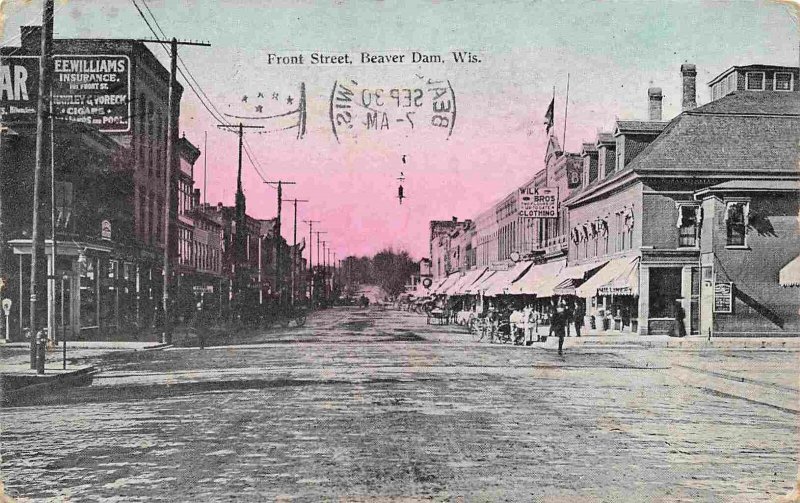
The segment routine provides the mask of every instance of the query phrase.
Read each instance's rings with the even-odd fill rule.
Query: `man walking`
[[[574,302],[572,311],[573,315],[573,319],[576,337],[581,337],[581,328],[583,324],[585,313],[582,303],[577,299]]]
[[[551,325],[550,330],[558,339],[558,354],[563,355],[563,344],[566,334],[566,330],[568,321],[567,316],[563,302],[557,305],[556,310],[551,319]]]

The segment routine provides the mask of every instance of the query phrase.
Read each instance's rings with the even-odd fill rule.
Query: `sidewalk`
[[[27,398],[57,389],[90,384],[94,375],[101,371],[96,367],[87,361],[113,352],[159,349],[167,346],[151,342],[76,341],[67,341],[67,370],[63,369],[63,355],[61,346],[50,346],[46,353],[45,373],[41,375],[37,374],[35,369],[30,368],[29,342],[0,342],[0,401],[3,406],[24,405]]]
[[[784,338],[772,337],[761,338],[757,337],[748,337],[736,338],[730,337],[709,339],[703,336],[689,336],[681,338],[662,335],[613,334],[606,335],[583,335],[579,338],[574,336],[565,338],[564,347],[614,347],[620,349],[662,348],[688,350],[716,349],[747,350],[765,349],[770,350],[800,351],[800,337],[788,337]],[[545,343],[545,347],[557,347],[558,339],[552,337]]]
[[[91,383],[93,376],[99,371],[92,365],[70,366],[65,370],[59,365],[54,362],[48,362],[45,366],[45,374],[39,375],[28,363],[22,364],[0,364],[0,401],[3,406],[15,406],[24,405],[27,398],[36,396],[43,393],[67,387],[85,385]]]

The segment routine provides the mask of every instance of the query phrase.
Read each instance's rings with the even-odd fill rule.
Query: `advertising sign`
[[[32,56],[1,56],[0,61],[0,114],[5,122],[24,120],[35,121],[36,109],[36,99],[38,91],[38,57]]]
[[[716,283],[714,293],[714,312],[719,313],[732,313],[733,303],[733,284],[729,282],[724,283]]]
[[[104,132],[130,132],[131,101],[130,96],[131,88],[130,57],[122,55],[54,55],[52,89],[54,114],[57,119],[88,124]],[[0,56],[0,112],[6,121],[35,121],[36,103],[38,92],[39,60],[37,56],[15,56]]]
[[[556,218],[558,215],[559,195],[558,188],[547,188],[547,187],[536,189],[532,187],[524,187],[518,189],[518,202],[519,216],[523,218]]]
[[[108,220],[103,220],[101,223],[101,239],[106,240],[111,240],[112,236],[112,223]]]
[[[5,315],[8,316],[10,312],[12,304],[12,303],[11,299],[6,298],[2,300],[2,309]]]

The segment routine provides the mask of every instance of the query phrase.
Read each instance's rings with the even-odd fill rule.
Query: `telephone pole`
[[[328,279],[327,262],[326,241],[322,240],[323,256],[323,269],[322,267],[323,275],[323,294],[327,300],[328,291],[328,287],[327,283]]]
[[[234,248],[233,259],[235,265],[239,265],[247,255],[243,252],[246,244],[246,203],[242,185],[242,167],[243,135],[246,128],[260,129],[264,126],[244,125],[240,122],[238,125],[224,124],[218,124],[217,127],[222,128],[237,128],[238,132],[238,160],[237,183],[237,190],[235,198],[235,224],[236,228],[235,239],[233,244]],[[239,296],[241,288],[239,277],[241,267],[234,267],[233,282],[232,289],[237,300]]]
[[[281,266],[281,249],[280,245],[281,235],[282,192],[282,187],[284,184],[293,185],[297,182],[279,180],[277,181],[265,181],[265,183],[272,184],[277,183],[277,212],[275,234],[276,259],[275,268],[275,287],[279,295],[279,304],[283,305],[283,287],[280,274]]]
[[[323,270],[323,281],[324,279],[324,269],[321,268],[322,264],[320,260],[320,234],[325,234],[328,232],[326,231],[314,231],[314,232],[317,236],[317,267],[322,270]],[[324,284],[323,282],[323,286],[324,288]]]
[[[308,244],[309,256],[309,264],[308,268],[309,282],[309,299],[313,299],[313,243],[312,239],[313,229],[313,224],[322,222],[318,220],[302,220],[309,225],[309,240]]]
[[[307,200],[301,200],[294,198],[296,199],[289,200],[293,202],[294,210],[293,240],[292,264],[291,269],[291,305],[293,308],[296,294],[296,278],[297,256],[297,206],[298,202],[310,202]]]
[[[162,343],[170,344],[172,340],[172,334],[169,291],[169,287],[171,271],[170,256],[170,225],[172,218],[172,180],[177,170],[177,159],[175,147],[178,137],[179,101],[176,96],[177,76],[177,45],[185,45],[209,47],[211,43],[190,41],[179,41],[174,37],[168,41],[159,39],[139,39],[140,42],[158,43],[162,45],[169,43],[170,47],[170,71],[168,95],[167,139],[166,148],[167,164],[165,170],[165,202],[163,240],[163,278],[162,301],[163,322]]]
[[[37,363],[37,309],[38,263],[39,253],[43,240],[39,230],[39,214],[41,209],[40,190],[42,170],[46,160],[45,143],[45,124],[47,107],[50,97],[52,72],[50,66],[52,48],[54,7],[53,0],[45,0],[43,6],[42,30],[39,63],[39,85],[37,101],[37,110],[35,156],[35,162],[33,188],[33,208],[31,236],[30,300],[29,324],[30,328],[30,369],[37,369],[37,373],[44,373],[44,362]]]

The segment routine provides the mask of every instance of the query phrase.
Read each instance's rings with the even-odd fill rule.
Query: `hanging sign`
[[[729,282],[721,283],[715,283],[714,296],[714,312],[719,313],[732,313],[733,309],[733,284]]]
[[[557,218],[558,214],[559,196],[558,188],[551,188],[545,187],[537,189],[530,187],[523,187],[518,189],[518,206],[519,216],[523,218]]]

